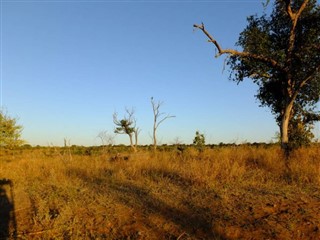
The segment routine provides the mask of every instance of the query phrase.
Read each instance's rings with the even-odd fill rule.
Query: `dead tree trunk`
[[[167,115],[161,118],[161,116],[165,114],[165,113],[160,112],[160,108],[163,103],[162,101],[155,102],[152,96],[151,100],[151,104],[152,104],[154,118],[153,127],[153,136],[152,134],[153,142],[153,150],[156,151],[157,147],[157,140],[156,133],[158,128],[160,124],[166,120],[166,119],[175,117],[175,116],[167,114]]]

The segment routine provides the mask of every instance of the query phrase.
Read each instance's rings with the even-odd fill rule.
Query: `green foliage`
[[[193,141],[193,145],[200,151],[203,151],[205,146],[205,138],[204,134],[200,134],[199,130],[198,132],[197,130],[196,133],[195,137]]]
[[[313,137],[314,139],[314,134],[312,133],[313,125],[307,124],[305,124],[302,120],[300,116],[296,116],[298,117],[293,118],[289,127],[289,138],[290,148],[297,148],[303,146],[307,146],[311,144]]]
[[[133,109],[131,110],[126,109],[126,111],[127,115],[122,118],[124,119],[118,120],[117,113],[114,113],[113,116],[113,121],[116,126],[115,130],[113,131],[117,134],[126,134],[129,136],[130,144],[133,150],[136,151],[137,149],[138,139],[138,135],[140,131],[138,127],[136,127],[136,120],[134,117],[134,111]],[[135,146],[133,143],[133,134],[135,138]]]
[[[14,118],[12,118],[6,114],[1,111],[0,112],[0,147],[13,148],[21,145],[25,142],[21,139],[22,126],[18,125],[17,124],[17,120]]]
[[[299,18],[293,36],[291,31],[294,26],[287,11],[287,5],[289,1],[275,1],[273,12],[270,16],[263,15],[262,17],[252,16],[248,17],[248,25],[240,35],[237,45],[242,47],[244,52],[265,57],[265,60],[258,61],[254,58],[235,55],[230,56],[228,63],[233,71],[230,76],[232,80],[240,82],[247,78],[251,78],[259,87],[256,97],[261,102],[261,106],[266,106],[271,108],[272,112],[275,116],[277,123],[281,126],[285,112],[291,100],[294,100],[293,106],[289,123],[289,141],[299,144],[303,142],[309,142],[311,137],[309,128],[316,121],[320,119],[319,112],[314,111],[320,96],[320,7],[316,0],[310,0]],[[289,3],[293,13],[297,13],[304,0],[295,0]],[[292,49],[290,49],[290,40],[294,36],[294,41]],[[273,64],[270,59],[274,60]]]
[[[127,134],[129,135],[134,133],[134,129],[136,128],[132,127],[133,123],[134,122],[127,120],[129,119],[123,119],[119,121],[119,123],[116,128],[114,132],[117,134]]]
[[[312,131],[313,129],[313,125],[308,124],[304,123],[301,119],[301,116],[297,116],[292,119],[289,128],[289,146],[288,146],[290,150],[298,148],[304,146],[310,146],[314,137],[314,135]],[[275,135],[274,139],[275,139],[277,143],[281,143],[281,136],[279,131]]]

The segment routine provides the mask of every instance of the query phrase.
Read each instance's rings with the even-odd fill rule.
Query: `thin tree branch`
[[[311,80],[312,78],[313,80],[313,75],[320,70],[320,63],[317,68],[316,66],[315,72],[314,70],[307,78],[306,78],[302,81],[300,83],[297,89],[293,92],[291,98],[290,96],[289,104],[293,104],[293,103],[296,99],[303,86],[305,86],[307,82]]]
[[[118,116],[117,112],[114,112],[113,117],[113,121],[115,125],[119,125],[120,123],[119,119],[118,121]]]
[[[307,77],[302,81],[301,81],[297,90],[297,91],[301,91],[299,90],[309,81],[314,77],[314,73],[315,74],[318,72],[320,72],[320,63],[315,69],[315,70],[310,73],[308,77]]]
[[[294,44],[296,36],[295,31],[297,23],[298,20],[309,1],[310,0],[304,0],[304,1],[297,12],[293,12],[291,6],[291,4],[292,0],[285,0],[286,6],[286,11],[288,15],[289,15],[292,22],[292,26],[290,32],[289,42],[287,58],[288,59],[287,61],[289,64],[290,66],[292,58],[292,53],[294,48]]]
[[[162,119],[157,123],[156,128],[157,129],[159,125],[167,119],[169,118],[173,118],[177,116],[172,115],[168,115]]]
[[[165,121],[166,119],[171,118],[176,116],[169,115],[169,114],[161,119],[159,121],[159,117],[165,113],[159,111],[160,108],[163,103],[163,102],[160,101],[156,102],[154,101],[153,97],[151,97],[151,101],[153,112],[154,117],[153,126],[153,133],[152,137],[153,141],[154,151],[156,151],[157,145],[157,140],[156,133],[157,129],[161,123]]]
[[[131,126],[132,123],[134,125],[131,127],[135,128],[136,126],[136,118],[134,116],[135,110],[133,108],[130,110],[127,108],[125,109],[128,115],[128,117],[124,117],[124,119],[127,119]]]
[[[301,14],[306,7],[309,2],[309,0],[305,0],[302,4],[299,10],[298,11],[297,16],[295,17],[299,18],[301,15]]]
[[[205,28],[204,24],[203,23],[200,25],[194,24],[193,27],[196,28],[200,29],[208,38],[209,39],[208,41],[213,43],[217,49],[218,51],[218,55],[217,53],[216,57],[222,56],[220,55],[227,54],[237,56],[244,58],[252,58],[261,62],[270,64],[272,66],[282,71],[284,70],[279,64],[277,61],[271,58],[269,58],[265,56],[251,53],[247,52],[242,52],[232,49],[222,49],[218,42],[215,40]]]
[[[291,0],[285,0],[286,7],[286,11],[292,20],[293,18],[294,20],[294,15],[292,11],[291,4]]]
[[[304,0],[304,1],[301,5],[298,11],[297,12],[293,12],[292,9],[291,5],[292,1],[293,0],[285,0],[286,7],[286,11],[290,17],[292,21],[297,21],[297,20],[301,15],[301,14],[305,8],[309,1],[310,0]]]

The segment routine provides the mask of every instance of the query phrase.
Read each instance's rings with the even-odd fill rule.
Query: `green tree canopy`
[[[21,139],[22,126],[18,125],[16,119],[9,116],[1,111],[0,112],[0,147],[12,148],[18,146],[19,146],[25,142]]]
[[[196,131],[195,137],[193,141],[193,145],[200,151],[203,151],[205,146],[205,138],[204,134],[202,134],[198,131]]]
[[[242,51],[230,49],[223,49],[219,44],[206,30],[203,24],[193,26],[202,30],[219,51],[218,55],[227,54],[229,57],[228,64],[232,69],[231,79],[237,82],[241,82],[246,78],[251,78],[259,87],[256,97],[260,100],[262,106],[269,106],[280,128],[281,140],[283,148],[288,148],[289,144],[297,138],[298,131],[293,131],[295,124],[302,124],[304,134],[310,133],[310,126],[316,121],[320,119],[319,113],[315,111],[316,104],[319,100],[320,92],[320,7],[316,0],[276,0],[271,15],[253,16],[248,17],[248,25],[240,35],[237,45],[241,47]]]

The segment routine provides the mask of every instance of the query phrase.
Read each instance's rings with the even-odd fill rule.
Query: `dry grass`
[[[208,149],[199,154],[194,148],[189,148],[182,153],[170,152],[159,152],[155,154],[145,151],[131,154],[129,158],[113,158],[109,155],[80,156],[55,152],[46,153],[42,150],[30,150],[12,155],[4,154],[0,156],[0,179],[11,179],[11,186],[2,182],[1,188],[0,217],[10,213],[9,228],[4,223],[0,226],[4,231],[1,236],[5,239],[9,234],[11,239],[320,239],[320,148],[312,147],[295,152],[290,159],[290,172],[286,171],[280,149],[276,147],[257,147],[239,146]],[[6,199],[14,204],[12,209],[8,203],[4,204]]]

